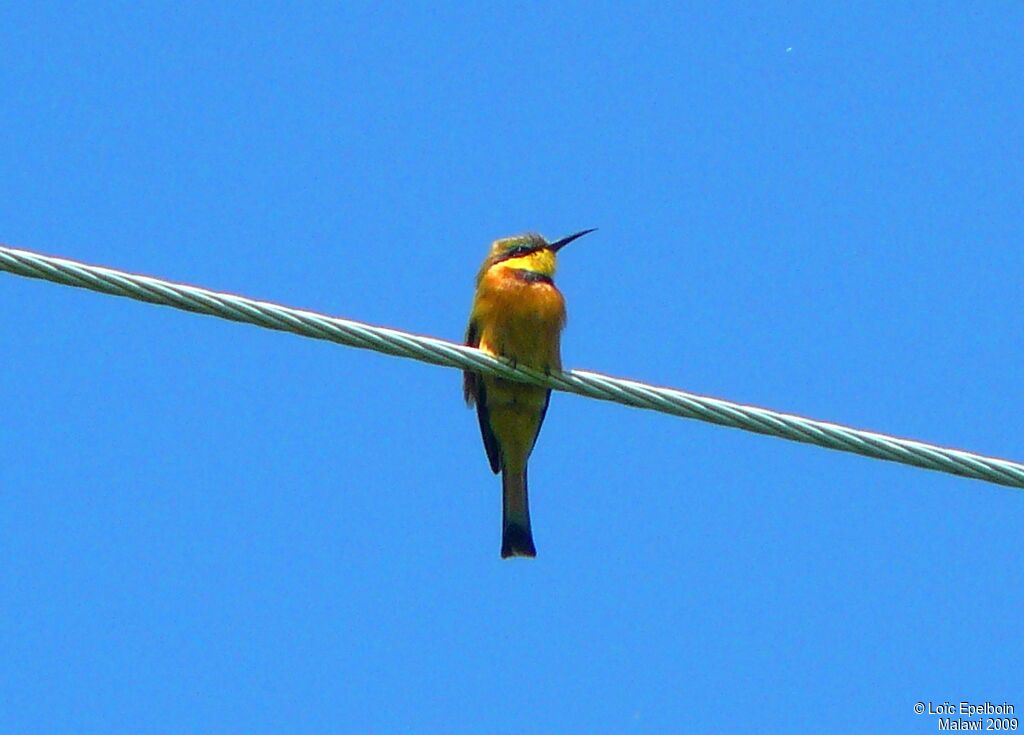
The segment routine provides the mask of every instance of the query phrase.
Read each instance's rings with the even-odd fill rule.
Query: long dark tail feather
[[[503,495],[503,528],[501,558],[507,558],[512,556],[535,557],[536,553],[532,535],[529,512],[526,471],[524,467],[521,473],[504,469],[502,473]]]

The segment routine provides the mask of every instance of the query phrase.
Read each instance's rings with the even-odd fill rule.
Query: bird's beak
[[[597,228],[586,229],[561,239],[556,242],[551,244],[548,248],[554,252],[557,252],[566,245],[583,236],[596,230]]]

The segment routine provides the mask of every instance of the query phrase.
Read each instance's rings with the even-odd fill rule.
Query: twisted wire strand
[[[238,296],[17,249],[0,246],[0,271],[190,311],[458,369],[469,370],[585,396],[880,459],[1015,487],[1024,487],[1024,464],[825,422],[677,390],[580,370],[545,373],[522,366],[514,367],[477,349],[441,340]]]

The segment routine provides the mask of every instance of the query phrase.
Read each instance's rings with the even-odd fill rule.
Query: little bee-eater
[[[478,274],[475,294],[466,335],[466,344],[521,365],[544,371],[561,370],[560,335],[566,321],[565,301],[553,282],[558,251],[566,245],[593,230],[587,229],[551,243],[535,233],[495,240]],[[546,413],[551,390],[471,372],[464,372],[464,395],[469,406],[476,405],[485,450],[493,472],[502,474],[503,500],[503,530],[501,556],[535,556],[528,505],[527,464]]]

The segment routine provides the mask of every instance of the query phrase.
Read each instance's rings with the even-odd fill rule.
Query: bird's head
[[[561,248],[584,235],[594,231],[594,229],[586,229],[552,243],[547,242],[542,236],[535,234],[524,234],[496,240],[492,245],[484,265],[484,272],[493,265],[501,264],[507,267],[532,271],[548,276],[553,276],[556,268],[556,255]]]

